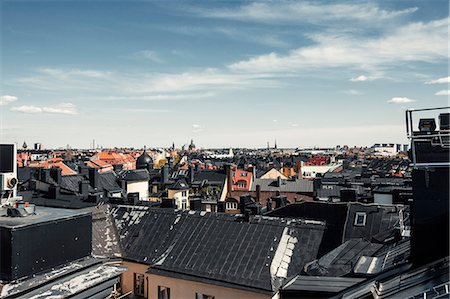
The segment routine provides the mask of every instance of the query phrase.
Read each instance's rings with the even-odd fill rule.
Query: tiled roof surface
[[[231,284],[237,287],[246,287],[268,292],[276,291],[285,278],[298,274],[305,263],[314,259],[317,254],[317,249],[321,241],[324,226],[323,222],[308,222],[301,220],[287,220],[265,217],[256,217],[247,222],[242,222],[240,217],[226,214],[186,211],[119,206],[111,210],[116,223],[125,259],[151,265],[150,271],[161,271],[175,275],[181,275],[200,278],[225,284]]]

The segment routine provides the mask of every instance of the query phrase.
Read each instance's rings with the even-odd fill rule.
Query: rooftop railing
[[[448,122],[448,114],[450,110],[450,107],[440,107],[436,108],[416,109],[409,109],[405,111],[406,121],[406,128],[407,136],[411,143],[411,151],[410,156],[413,168],[429,168],[450,167],[449,151],[450,147],[450,128]],[[439,127],[436,129],[436,120],[433,118],[420,118],[418,125],[418,130],[414,130],[415,115],[417,119],[417,114],[422,114],[429,113],[438,114],[440,111],[439,120]]]

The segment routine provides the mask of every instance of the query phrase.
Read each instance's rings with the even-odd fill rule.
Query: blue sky
[[[88,148],[93,138],[104,147],[146,145],[154,147],[186,144],[192,137],[199,147],[262,147],[276,139],[279,147],[354,145],[371,145],[377,142],[405,142],[404,109],[448,105],[448,32],[449,20],[448,1],[243,1],[160,1],[6,1],[1,2],[1,125],[0,142],[40,142],[49,147],[70,146]]]

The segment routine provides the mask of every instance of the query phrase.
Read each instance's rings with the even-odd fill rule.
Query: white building
[[[189,196],[189,185],[183,180],[179,180],[174,184],[170,187],[168,189],[168,198],[174,200],[177,209],[188,210],[190,209]]]

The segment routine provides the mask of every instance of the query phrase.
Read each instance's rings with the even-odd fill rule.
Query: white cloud
[[[204,129],[201,125],[197,124],[193,124],[192,127],[192,132],[194,133],[198,133],[203,131]]]
[[[437,62],[448,58],[448,51],[447,47],[449,18],[443,19],[426,23],[418,22],[395,28],[387,33],[378,37],[360,37],[350,34],[313,34],[308,37],[316,44],[292,50],[286,56],[273,52],[230,64],[229,68],[234,71],[245,72],[275,72],[279,73],[288,72],[300,72],[315,68],[345,67],[375,72],[381,67],[392,67],[407,62]]]
[[[74,104],[70,103],[62,103],[55,106],[47,107],[43,107],[43,112],[48,113],[60,114],[77,115],[78,113],[77,108]]]
[[[450,94],[450,90],[442,90],[437,92],[436,91],[435,95],[440,96],[449,96]]]
[[[1,96],[0,97],[0,106],[7,105],[12,102],[16,101],[19,99],[15,96],[7,95],[3,95]]]
[[[344,21],[359,22],[368,25],[373,23],[381,27],[387,20],[412,13],[418,9],[414,7],[402,10],[393,11],[389,11],[382,9],[377,5],[373,3],[360,3],[324,4],[319,2],[305,1],[274,1],[272,2],[256,2],[229,9],[211,9],[191,8],[190,11],[199,15],[206,17],[229,19],[251,22],[273,23],[277,24],[308,23],[323,25],[324,22],[340,22]]]
[[[18,112],[30,114],[42,113],[42,108],[34,106],[24,105],[22,106],[16,107],[12,107],[10,110],[14,112]]]
[[[450,76],[448,77],[443,77],[438,79],[427,81],[426,80],[425,84],[437,84],[446,83],[450,83]]]
[[[45,113],[50,114],[58,114],[75,115],[79,114],[75,105],[71,103],[60,103],[60,104],[53,106],[47,106],[41,107],[30,105],[25,105],[17,107],[12,107],[10,110],[14,112],[18,112],[22,113],[31,114]]]
[[[133,56],[137,58],[141,58],[157,63],[163,63],[164,61],[159,55],[156,51],[148,50],[143,50],[141,51],[135,52]]]
[[[399,104],[411,103],[416,101],[416,100],[405,97],[394,97],[386,102],[390,103]]]
[[[371,80],[373,79],[364,75],[360,75],[355,77],[354,77],[350,79],[350,81],[355,82],[359,82]]]

